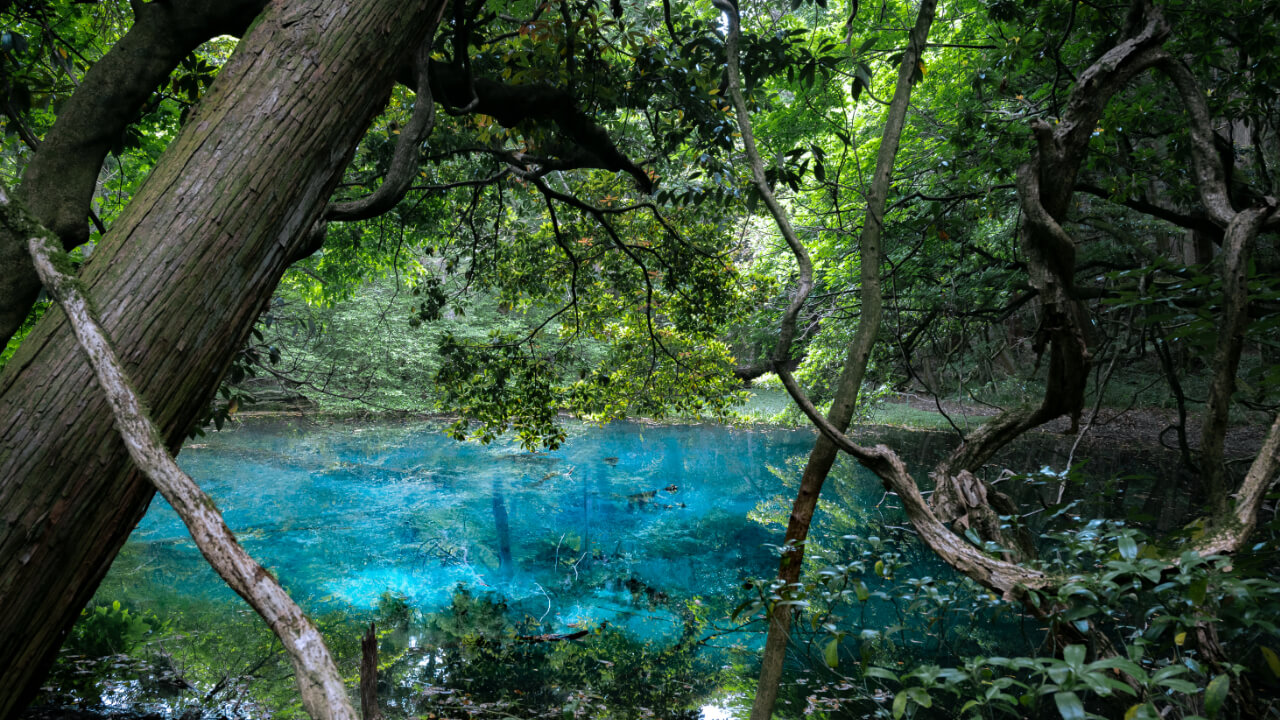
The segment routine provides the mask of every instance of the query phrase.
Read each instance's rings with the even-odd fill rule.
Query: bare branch
[[[94,318],[76,280],[58,270],[50,257],[61,250],[50,236],[29,238],[28,247],[37,271],[48,292],[61,304],[107,398],[122,438],[134,462],[182,518],[201,553],[225,581],[259,613],[283,643],[293,663],[302,700],[309,714],[318,720],[356,720],[356,714],[347,697],[346,689],[322,636],[269,572],[256,562],[237,541],[211,499],[177,465],[143,407],[100,326]]]
[[[1197,81],[1186,66],[1162,50],[1156,62],[1156,67],[1169,78],[1176,90],[1189,117],[1189,130],[1192,140],[1191,145],[1196,184],[1203,204],[1211,219],[1220,226],[1224,227],[1230,224],[1236,213],[1231,203],[1226,180],[1226,173],[1215,147],[1210,116],[1207,103]]]
[[[792,226],[788,215],[780,206],[766,178],[763,163],[756,146],[749,110],[743,97],[739,60],[740,20],[736,8],[727,13],[729,26],[726,44],[728,80],[728,91],[735,109],[744,148],[752,174],[752,182],[796,260],[799,273],[790,303],[780,323],[779,339],[773,354],[773,362],[780,363],[787,360],[796,331],[797,318],[813,286],[813,265],[807,250]]]
[[[935,515],[901,460],[891,449],[884,445],[868,448],[860,447],[831,424],[803,394],[790,372],[781,369],[777,374],[801,410],[827,439],[880,477],[887,489],[898,495],[913,526],[928,546],[949,564],[986,586],[999,591],[1009,600],[1020,599],[1026,590],[1048,585],[1049,578],[1041,572],[1025,566],[992,558],[953,532]]]

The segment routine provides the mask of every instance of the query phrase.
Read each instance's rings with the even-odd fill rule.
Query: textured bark
[[[282,643],[293,664],[304,708],[314,719],[355,720],[356,715],[346,696],[346,689],[321,634],[270,573],[248,555],[227,526],[213,501],[178,465],[166,448],[155,426],[146,413],[130,381],[73,277],[56,269],[51,257],[61,249],[52,237],[32,237],[28,243],[35,266],[42,283],[63,310],[105,396],[130,457],[182,519],[198,549],[223,580],[258,612]]]
[[[861,263],[861,311],[854,337],[851,341],[827,421],[842,433],[849,427],[868,362],[880,330],[883,303],[880,267],[883,258],[882,235],[888,191],[912,90],[911,76],[915,72],[934,17],[936,0],[923,0],[900,64],[896,86],[884,127],[859,244]],[[748,112],[739,86],[737,50],[737,23],[734,17],[730,31],[728,72],[730,93],[736,109],[756,185],[797,259],[802,276],[782,324],[779,343],[774,353],[775,372],[790,378],[789,360],[798,314],[812,287],[812,269],[803,248],[765,181],[763,165],[754,145]],[[786,528],[777,582],[783,599],[789,598],[799,583],[808,533],[821,490],[839,451],[833,440],[823,433],[817,440],[805,468]],[[772,717],[790,638],[792,605],[775,602],[769,612],[769,625],[750,719],[767,720]],[[799,402],[807,402],[793,382],[786,385]]]
[[[1221,517],[1229,515],[1228,478],[1223,456],[1231,398],[1236,386],[1236,378],[1248,323],[1247,263],[1254,238],[1271,208],[1245,210],[1235,215],[1227,228],[1221,256],[1222,268],[1224,317],[1219,328],[1218,339],[1213,357],[1211,382],[1202,425],[1200,470],[1202,482],[1208,495],[1210,514]]]
[[[435,102],[431,93],[428,70],[433,43],[429,37],[420,47],[415,55],[413,63],[415,78],[415,103],[411,119],[398,136],[392,159],[383,182],[373,194],[358,200],[332,204],[325,209],[324,220],[329,221],[351,221],[371,218],[385,213],[394,207],[404,196],[414,180],[420,161],[420,149],[433,128],[435,119]]]
[[[830,423],[804,395],[790,372],[780,372],[779,376],[799,408],[810,420],[838,449],[851,455],[862,465],[880,477],[887,489],[897,495],[907,515],[922,541],[945,562],[985,586],[1001,594],[1005,599],[1014,600],[1024,597],[1025,590],[1045,587],[1050,580],[1044,573],[1019,564],[990,557],[946,526],[924,499],[917,482],[906,470],[905,465],[893,450],[882,444],[868,449],[858,445]]]
[[[551,149],[555,156],[548,155],[528,158],[546,170],[591,167],[630,174],[640,192],[652,193],[654,182],[644,170],[619,150],[610,136],[588,113],[579,108],[577,101],[569,91],[546,84],[512,85],[488,78],[476,78],[467,83],[467,73],[460,68],[436,64],[431,66],[430,80],[433,93],[441,103],[452,108],[491,116],[505,127],[512,127],[531,120],[551,122],[566,141]]]
[[[1160,44],[1169,35],[1169,27],[1161,15],[1141,2],[1135,3],[1146,23],[1096,61],[1079,76],[1060,122],[1055,127],[1036,119],[1032,124],[1038,146],[1029,161],[1018,168],[1018,195],[1025,219],[1019,235],[1027,264],[1030,284],[1036,289],[1041,307],[1041,324],[1034,341],[1037,352],[1049,350],[1049,371],[1041,404],[1008,411],[986,423],[940,464],[933,475],[940,485],[947,485],[960,471],[976,471],[998,451],[1026,431],[1066,414],[1075,426],[1083,408],[1085,388],[1091,366],[1089,316],[1074,290],[1075,242],[1062,227],[1093,132],[1110,99],[1140,73],[1154,66],[1163,54]]]
[[[386,100],[396,68],[427,34],[438,0],[408,3],[378,0],[355,4],[326,0],[322,2],[277,2],[263,13],[149,178],[81,271],[81,281],[170,450],[175,449],[208,402],[237,347],[241,345],[296,248],[319,215],[365,128]],[[5,605],[0,621],[0,718],[10,717],[46,671],[65,632],[89,598],[152,497],[151,485],[134,469],[61,311],[52,310],[28,337],[0,376],[0,592]]]
[[[740,18],[734,5],[728,13],[728,31],[726,39],[726,54],[727,90],[736,114],[743,145],[751,175],[751,181],[797,262],[798,274],[789,304],[780,323],[778,342],[771,357],[776,368],[790,361],[790,351],[796,335],[798,316],[813,287],[813,268],[810,256],[791,225],[789,216],[776,199],[766,176],[763,162],[756,146],[750,114],[743,95],[739,64]],[[723,11],[723,6],[716,6]]]
[[[1239,489],[1233,496],[1234,504],[1226,513],[1209,518],[1205,538],[1194,548],[1202,555],[1206,555],[1237,552],[1244,544],[1257,524],[1258,513],[1267,494],[1278,479],[1277,474],[1280,469],[1280,414],[1274,421],[1259,453],[1250,467]]]
[[[1280,224],[1280,216],[1274,199],[1266,198],[1262,206],[1237,212],[1231,202],[1227,179],[1228,172],[1216,147],[1211,118],[1203,90],[1185,65],[1166,54],[1160,54],[1156,66],[1171,81],[1186,111],[1190,133],[1194,175],[1201,201],[1211,219],[1225,230],[1221,258],[1224,315],[1212,364],[1213,372],[1202,424],[1200,470],[1209,501],[1209,509],[1217,525],[1228,526],[1233,524],[1226,469],[1223,455],[1230,403],[1248,321],[1247,267],[1252,244],[1260,230]]]
[[[208,39],[223,34],[240,35],[265,4],[265,0],[176,0],[163,3],[135,3],[135,22],[126,34],[86,73],[78,89],[60,109],[58,119],[42,141],[15,192],[40,223],[57,234],[67,250],[89,240],[87,218],[103,160],[154,91],[166,80],[180,61]],[[24,320],[39,292],[39,282],[28,258],[24,237],[0,236],[0,322],[0,346],[4,345]]]

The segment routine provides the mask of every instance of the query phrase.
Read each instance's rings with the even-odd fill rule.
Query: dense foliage
[[[1071,467],[1005,470],[994,450],[973,467],[982,498],[940,524],[986,559],[1011,559],[1050,578],[1042,587],[1001,588],[950,558],[969,577],[952,577],[909,530],[871,533],[868,510],[829,500],[827,535],[811,540],[802,589],[755,584],[737,613],[745,620],[795,603],[821,690],[805,696],[806,713],[832,716],[1243,717],[1274,715],[1280,674],[1273,494],[1259,491],[1260,528],[1222,552],[1196,549],[1235,526],[1218,523],[1258,453],[1256,436],[1223,450],[1228,424],[1268,425],[1280,407],[1280,247],[1276,246],[1280,119],[1280,4],[1274,0],[1132,2],[965,0],[939,8],[920,60],[904,75],[914,94],[892,172],[879,257],[863,257],[868,195],[917,2],[453,2],[432,46],[429,94],[398,85],[349,162],[333,203],[354,203],[392,185],[398,151],[408,145],[414,170],[407,188],[385,212],[331,216],[317,251],[292,265],[227,374],[209,418],[217,424],[267,398],[343,411],[449,412],[453,437],[486,442],[511,431],[528,450],[563,443],[562,412],[600,423],[628,416],[732,418],[743,381],[790,369],[821,410],[835,399],[864,310],[866,269],[878,271],[884,307],[859,402],[893,391],[992,407],[1004,419],[1043,400],[1053,416],[997,427],[1014,436],[1063,415],[1081,439],[1134,405],[1174,410],[1146,447],[1177,452],[1180,469],[1133,492],[1170,509],[1157,518],[1067,481]],[[0,179],[16,187],[87,72],[132,26],[126,2],[5,3],[0,41]],[[581,652],[569,645],[512,643],[522,633],[485,600],[460,595],[451,615],[430,622],[452,665],[476,676],[467,690],[503,707],[569,708],[564,697],[517,698],[495,681],[505,667],[532,674],[522,684],[586,687],[579,710],[616,702],[638,708],[687,702],[667,679],[639,688],[627,667],[673,661],[611,636]],[[235,48],[234,38],[208,40],[179,63],[114,138],[94,190],[78,262],[121,214]],[[119,655],[164,623],[106,604],[87,610],[70,641],[71,655]],[[1083,81],[1147,27],[1159,27],[1151,48],[1166,53],[1102,91]],[[724,5],[740,10],[744,117],[732,110],[724,57],[732,23]],[[806,269],[764,208],[774,195],[812,262],[812,292],[787,320]],[[1224,208],[1260,216],[1245,241],[1209,199],[1208,161],[1220,168]],[[874,595],[927,622],[873,629],[859,609]],[[1059,407],[1049,401],[1065,389],[1065,337],[1080,341],[1078,392]],[[996,615],[1036,625],[1032,644],[985,632]],[[1039,172],[1069,184],[1058,196],[1028,205],[1027,177]],[[31,305],[0,356],[1,370],[50,305]],[[1046,260],[1029,237],[1046,226],[1064,233],[1066,249]],[[439,107],[429,137],[404,140],[421,106]],[[991,436],[957,422],[957,457]],[[753,169],[741,144],[749,121],[765,161]],[[1064,135],[1079,118],[1092,119],[1074,156]],[[464,611],[487,617],[479,630],[449,625]],[[770,524],[787,513],[782,503],[759,513]],[[921,518],[907,510],[893,522],[904,529]],[[1205,104],[1203,124],[1187,92]],[[798,331],[780,345],[787,321]]]

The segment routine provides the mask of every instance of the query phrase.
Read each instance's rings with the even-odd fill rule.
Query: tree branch
[[[1143,198],[1116,197],[1100,186],[1084,182],[1076,183],[1076,190],[1116,203],[1133,210],[1165,221],[1184,228],[1208,233],[1216,237],[1221,237],[1222,228],[1211,220],[1207,215],[1197,212],[1183,213],[1162,206]]]
[[[348,699],[345,686],[320,633],[267,570],[257,563],[237,541],[211,499],[176,464],[140,402],[110,344],[94,318],[77,280],[57,269],[52,257],[61,251],[52,235],[30,237],[28,246],[35,267],[47,291],[59,302],[107,397],[122,438],[133,461],[182,518],[201,553],[225,581],[259,613],[283,643],[293,663],[302,700],[309,714],[318,720],[355,720],[357,716]],[[8,200],[0,193],[0,202]]]
[[[41,224],[58,235],[65,250],[85,243],[91,234],[86,223],[104,157],[136,118],[144,102],[170,75],[179,62],[207,40],[222,34],[240,34],[267,3],[263,0],[171,0],[167,2],[137,3],[135,21],[126,34],[88,70],[75,93],[63,104],[53,127],[46,134],[14,193]],[[40,283],[30,262],[24,237],[0,238],[0,264],[8,277],[0,282],[0,346],[6,343],[25,318],[39,293]]]
[[[358,200],[330,204],[325,210],[324,219],[328,221],[352,221],[366,219],[388,212],[402,199],[412,184],[418,164],[422,144],[433,128],[435,117],[435,105],[429,81],[429,68],[434,36],[428,36],[416,54],[414,61],[415,73],[415,106],[409,122],[400,132],[386,176],[373,194]],[[444,8],[443,4],[439,10],[442,16]],[[439,22],[439,15],[434,22]]]
[[[1202,555],[1236,552],[1245,543],[1256,524],[1258,513],[1269,489],[1277,481],[1277,472],[1280,468],[1280,414],[1274,421],[1259,453],[1252,464],[1240,488],[1234,495],[1235,503],[1234,509],[1225,517],[1211,518],[1211,522],[1215,520],[1205,542],[1195,548]]]
[[[639,190],[647,195],[653,192],[654,183],[646,171],[628,158],[619,150],[605,129],[579,108],[572,94],[563,89],[544,84],[526,85],[512,85],[485,78],[476,78],[471,86],[453,67],[433,64],[430,70],[430,78],[434,96],[447,107],[470,107],[473,113],[491,116],[504,127],[513,127],[528,121],[550,121],[568,142],[556,150],[565,167],[591,167],[630,174]]]

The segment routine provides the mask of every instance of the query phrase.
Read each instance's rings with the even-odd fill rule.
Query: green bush
[[[64,652],[91,657],[101,657],[127,653],[154,632],[161,628],[161,623],[153,613],[132,613],[118,601],[114,601],[109,605],[92,605],[83,609],[81,615],[64,644]]]
[[[1070,531],[1045,536],[1057,543],[1057,551],[1042,564],[1047,573],[1061,579],[1054,593],[1032,593],[1026,621],[1035,623],[1044,639],[1036,651],[1018,656],[967,655],[944,665],[908,646],[878,652],[851,673],[830,672],[837,677],[807,698],[820,717],[870,716],[899,718],[1117,718],[1134,719],[1275,717],[1280,711],[1280,697],[1276,692],[1280,678],[1280,586],[1271,561],[1277,548],[1264,541],[1240,557],[1206,556],[1153,546],[1143,532],[1096,519]],[[847,632],[832,625],[834,641]],[[917,581],[912,598],[924,597]]]

